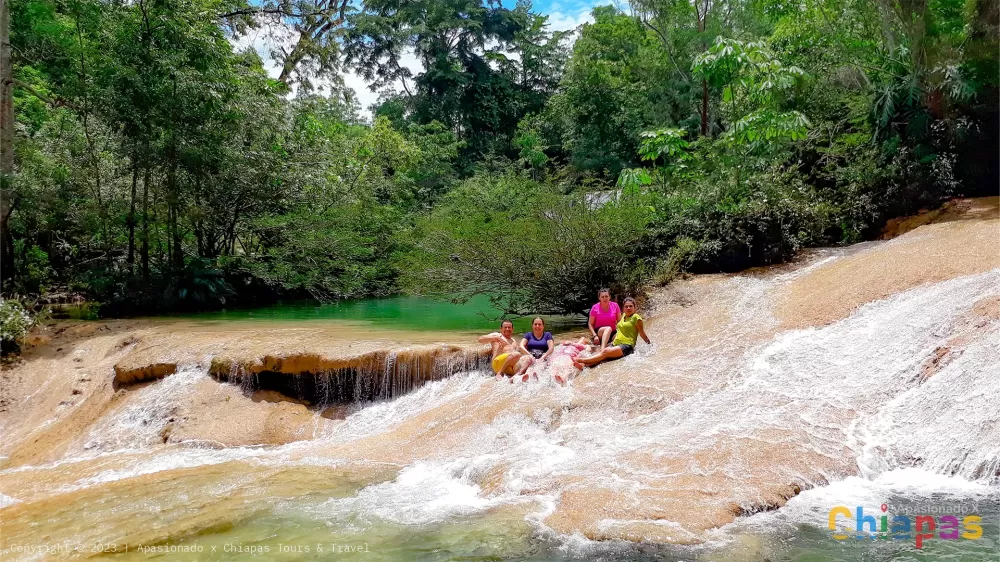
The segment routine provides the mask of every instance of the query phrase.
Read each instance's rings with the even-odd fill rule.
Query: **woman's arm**
[[[530,352],[526,349],[527,338],[522,338],[518,347],[518,348],[521,353],[526,355],[530,355]]]
[[[595,315],[592,312],[589,316],[588,328],[592,337],[596,337],[597,333],[594,326],[596,319]]]
[[[616,318],[615,325],[617,326],[618,322],[620,322],[623,316],[620,308],[621,307],[616,304],[615,308],[616,310]]]
[[[644,330],[643,320],[639,319],[636,323],[637,330],[639,334],[646,344],[651,344],[650,340],[646,334]]]
[[[553,353],[554,349],[554,341],[551,337],[547,342],[548,346],[548,350],[542,355],[541,359],[544,360],[546,359]]]

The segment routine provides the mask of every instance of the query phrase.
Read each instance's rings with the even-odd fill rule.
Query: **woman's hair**
[[[632,306],[637,306],[636,303],[635,299],[632,297],[627,297],[622,301],[623,305],[628,303],[630,302],[634,305]]]
[[[608,293],[610,297],[610,292],[608,288],[600,288],[598,292],[598,296],[599,296],[604,293]]]
[[[532,321],[532,328],[533,326],[535,321],[541,321],[543,329],[544,331],[545,323],[545,322],[543,318],[539,317],[535,317]]]

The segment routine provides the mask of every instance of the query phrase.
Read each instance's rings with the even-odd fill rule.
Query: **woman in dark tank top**
[[[554,348],[554,343],[553,338],[550,332],[545,331],[544,320],[539,317],[533,320],[532,325],[532,331],[525,333],[520,343],[520,347],[524,353],[529,354],[536,359],[544,360],[551,354]]]

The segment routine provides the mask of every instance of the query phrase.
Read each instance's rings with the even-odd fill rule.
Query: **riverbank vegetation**
[[[257,303],[283,296],[330,300],[409,291],[462,297],[487,293],[507,312],[580,312],[602,284],[630,293],[651,280],[665,282],[679,270],[728,271],[785,260],[801,247],[854,242],[876,236],[885,219],[939,204],[950,196],[995,194],[998,183],[998,7],[990,0],[811,0],[806,3],[636,0],[625,11],[611,6],[594,8],[592,22],[572,31],[555,31],[526,1],[504,6],[472,0],[246,2],[242,0],[12,0],[3,16],[3,97],[0,267],[4,294],[70,291],[104,303],[103,314],[120,315]],[[372,108],[362,108],[340,78],[343,70],[357,71],[381,97]]]

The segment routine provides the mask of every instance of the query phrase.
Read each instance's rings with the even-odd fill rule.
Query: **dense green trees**
[[[802,246],[858,241],[875,234],[885,218],[939,203],[950,195],[995,193],[998,180],[998,8],[991,1],[811,0],[803,4],[717,0],[635,0],[627,13],[611,6],[594,9],[593,22],[572,33],[555,31],[523,0],[513,7],[477,0],[247,2],[243,0],[3,0],[0,48],[0,250],[3,293],[78,290],[108,305],[105,313],[134,313],[289,295],[334,299],[411,290],[456,296],[489,293],[505,311],[578,311],[599,283],[633,292],[650,275],[666,279],[680,267],[729,270],[782,260]],[[356,70],[382,97],[368,120],[338,77],[343,69]],[[269,39],[267,59],[239,46],[262,34]],[[402,63],[409,56],[420,61],[416,72]]]
[[[387,91],[388,103],[403,109],[405,122],[423,125],[438,122],[452,130],[463,143],[458,165],[463,174],[470,172],[475,163],[488,155],[515,156],[512,145],[519,121],[529,114],[540,112],[558,84],[565,56],[565,33],[547,31],[546,17],[531,11],[529,4],[521,2],[512,10],[495,2],[484,3],[480,0],[375,0],[363,3],[363,9],[354,17],[345,42],[348,59],[374,87],[384,87],[399,83],[400,91]],[[424,68],[416,77],[398,61],[406,52],[412,52]]]
[[[416,223],[414,248],[407,254],[403,283],[411,290],[462,299],[479,294],[490,295],[495,308],[518,314],[559,313],[584,310],[593,300],[595,287],[614,286],[618,294],[638,291],[641,281],[632,262],[636,244],[653,215],[646,193],[626,194],[603,202],[580,192],[568,197],[549,186],[514,172],[483,172],[457,186],[428,214]]]

